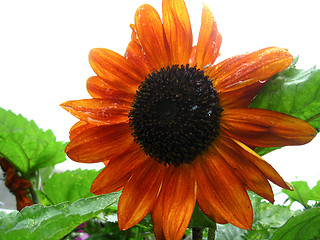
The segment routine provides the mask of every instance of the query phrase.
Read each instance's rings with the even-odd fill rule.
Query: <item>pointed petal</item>
[[[59,105],[69,112],[82,121],[95,125],[102,125],[106,124],[109,125],[121,123],[129,121],[128,116],[130,109],[131,101],[128,99],[124,99],[119,96],[115,97],[111,96],[110,97],[101,99],[96,98],[92,99],[78,100],[72,101],[68,101]]]
[[[203,213],[205,213],[210,219],[219,224],[226,224],[228,223],[214,207],[212,207],[210,202],[203,193],[199,190],[197,193],[197,202],[199,206]]]
[[[187,64],[191,54],[193,37],[192,32],[191,25],[187,9],[184,0],[164,0],[162,4],[163,14],[163,24],[166,37],[170,46],[172,62],[171,63],[172,65],[177,64],[181,65],[182,64],[186,65]]]
[[[155,9],[148,4],[144,4],[137,9],[135,16],[135,24],[137,33],[142,47],[148,59],[154,68],[159,69],[168,65],[170,65],[170,51],[168,43],[166,38],[161,20],[159,15]]]
[[[207,208],[209,206],[219,213],[221,217],[230,223],[240,228],[246,229],[250,229],[252,225],[253,215],[252,208],[250,200],[242,183],[233,171],[229,164],[226,162],[214,148],[210,148],[204,155],[195,160],[195,174],[197,179],[198,189],[199,191],[208,202],[204,204],[199,197],[198,204],[204,213],[210,216],[211,210]]]
[[[95,127],[95,125],[89,124],[85,122],[81,121],[78,121],[77,123],[72,126],[69,132],[69,137],[71,142],[73,138],[82,132],[90,128]]]
[[[128,181],[131,176],[133,171],[147,160],[147,157],[143,151],[139,147],[136,143],[132,143],[129,148],[117,155],[113,156],[110,162],[102,171],[97,177],[94,181],[91,187],[91,192],[97,195],[102,194],[107,194],[116,191],[120,190]]]
[[[233,139],[232,139],[236,144],[237,145],[232,145],[232,148],[241,153],[245,158],[249,160],[259,168],[260,170],[266,177],[268,179],[277,185],[281,187],[286,189],[290,189],[286,183],[283,179],[273,167],[260,156],[255,152],[244,144],[240,142]]]
[[[118,211],[118,222],[120,230],[128,229],[136,224],[144,217],[149,213],[153,206],[156,200],[161,188],[162,182],[165,176],[166,171],[166,167],[152,159],[148,159],[134,171],[132,176],[129,181],[124,188],[119,200]]]
[[[109,85],[103,80],[97,76],[94,76],[87,79],[87,88],[88,92],[92,98],[108,98],[112,97],[115,98],[128,99],[129,103],[133,100],[134,96],[133,94],[129,94],[124,92],[121,92],[117,90]]]
[[[124,57],[110,50],[101,48],[97,48],[91,50],[89,54],[89,62],[91,66],[95,73],[109,85],[114,88],[120,91],[130,93],[134,95],[139,85],[145,76],[137,70],[135,66],[131,63]]]
[[[163,214],[163,224],[164,234],[167,239],[181,239],[187,228],[193,212],[195,206],[196,198],[197,187],[195,179],[195,175],[193,169],[190,164],[182,164],[178,167],[171,166],[168,168],[173,168],[175,169],[171,172],[171,176],[165,176],[169,179],[168,185],[166,186],[164,199]]]
[[[215,149],[217,150],[224,159],[233,169],[239,178],[245,185],[246,189],[254,192],[258,194],[272,203],[274,202],[274,197],[272,189],[267,179],[257,166],[248,159],[246,158],[234,147],[235,143],[230,139],[226,137],[220,136],[218,140],[214,144]]]
[[[219,54],[219,50],[222,42],[222,38],[218,31],[216,22],[210,10],[207,6],[204,6],[202,14],[201,26],[198,41],[196,52],[196,63],[198,67],[202,68],[209,64],[213,64]]]
[[[300,119],[281,113],[269,110],[261,109],[227,109],[222,112],[221,119],[221,128],[228,136],[245,143],[253,146],[266,147],[272,147],[292,145],[299,145],[307,143],[313,139],[316,134],[316,132],[314,128],[306,122]]]
[[[289,66],[293,59],[290,53],[285,49],[270,47],[251,53],[252,54],[240,55],[226,60],[208,69],[207,73],[214,83],[218,93],[219,93],[219,97],[224,108],[236,108],[247,107],[253,98],[253,97],[257,95],[268,79],[277,73],[283,70]]]
[[[110,159],[114,155],[120,153],[129,147],[134,140],[131,134],[131,130],[128,124],[118,124],[116,125],[107,125],[97,126],[89,129],[75,136],[72,140],[67,146],[65,150],[68,156],[73,160],[79,162],[89,163],[102,162]]]
[[[87,79],[87,90],[91,97],[94,98],[101,98],[105,97],[108,93],[110,91],[115,89],[107,84],[107,83],[97,76],[94,76]]]
[[[146,76],[153,71],[152,68],[152,67],[146,57],[140,44],[139,44],[135,41],[130,41],[130,42],[127,47],[126,51],[125,56],[132,64],[134,64],[139,71],[140,72],[145,76]]]
[[[151,213],[152,221],[153,223],[154,233],[157,240],[165,240],[165,237],[163,227],[163,216],[164,202],[164,198],[169,180],[167,176],[171,176],[172,172],[175,169],[172,167],[167,169],[166,177],[164,179],[162,185],[161,190],[157,199],[150,213]]]

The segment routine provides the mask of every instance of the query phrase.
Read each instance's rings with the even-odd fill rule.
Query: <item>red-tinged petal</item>
[[[128,229],[136,224],[144,217],[150,212],[156,200],[161,188],[162,183],[166,173],[166,167],[152,159],[149,159],[135,169],[132,176],[124,188],[119,200],[118,211],[118,222],[120,230]]]
[[[124,57],[110,50],[101,48],[97,48],[91,50],[89,54],[89,62],[91,66],[95,73],[109,85],[114,88],[120,91],[135,94],[138,87],[145,76],[137,70],[135,66]]]
[[[88,78],[87,83],[87,90],[91,97],[94,98],[102,98],[106,96],[108,96],[109,91],[115,90],[114,89],[114,88],[107,84],[107,83],[97,76],[93,76],[93,77]]]
[[[114,155],[120,153],[129,147],[134,140],[131,134],[131,130],[128,124],[118,124],[116,125],[107,125],[97,126],[89,129],[75,136],[72,140],[67,146],[65,150],[68,156],[73,160],[78,162],[91,163],[102,162],[110,159]]]
[[[224,224],[228,223],[215,208],[212,207],[210,202],[203,193],[199,190],[197,193],[197,202],[200,208],[210,219],[219,224]]]
[[[120,190],[127,183],[129,179],[132,175],[133,170],[145,162],[147,158],[145,154],[138,145],[134,141],[129,148],[121,153],[111,157],[112,158],[108,165],[107,165],[97,177],[93,183],[91,188],[91,192],[97,195],[102,194],[107,194],[116,191]]]
[[[77,123],[72,126],[69,132],[69,137],[71,142],[73,138],[82,132],[90,128],[92,128],[96,126],[96,125],[89,124],[85,122],[82,121],[78,121]]]
[[[213,64],[219,54],[219,50],[222,42],[222,38],[218,31],[216,22],[210,10],[207,6],[204,6],[202,14],[201,26],[199,36],[196,52],[196,62],[197,66],[201,68],[209,64]]]
[[[277,185],[281,187],[286,189],[290,189],[290,188],[283,179],[274,168],[259,155],[250,148],[248,147],[244,144],[240,142],[233,139],[232,140],[237,144],[230,144],[229,146],[235,150],[243,155],[243,157],[249,160],[259,168],[260,170],[266,177],[268,179]]]
[[[230,139],[226,137],[220,136],[218,140],[214,144],[215,149],[217,150],[224,159],[232,167],[234,171],[240,179],[245,185],[246,189],[254,192],[266,199],[273,204],[274,200],[274,195],[271,187],[266,177],[255,164],[248,159],[243,156],[240,151],[237,151],[235,147],[229,147],[236,144]]]
[[[188,164],[182,164],[177,167],[171,166],[168,168],[174,168],[171,172],[171,177],[169,174],[165,177],[168,178],[168,183],[165,190],[163,208],[163,224],[164,234],[167,239],[180,240],[184,234],[187,228],[193,212],[195,206],[196,198],[197,188],[194,171],[192,166]]]
[[[128,116],[130,109],[131,102],[129,99],[125,99],[115,96],[116,97],[110,96],[108,98],[98,99],[99,98],[81,100],[69,101],[61,104],[60,106],[82,121],[95,125],[111,125],[125,122],[129,122]]]
[[[126,51],[125,56],[128,60],[129,61],[136,66],[136,67],[142,74],[146,76],[153,71],[153,69],[145,55],[142,48],[140,44],[135,41],[130,41],[130,42],[127,47]]]
[[[224,61],[208,69],[207,74],[213,81],[217,90],[222,105],[226,108],[236,108],[247,107],[255,96],[257,95],[269,78],[288,67],[293,59],[290,53],[285,49],[272,47],[259,50],[250,54],[240,55]]]
[[[135,24],[137,33],[142,47],[148,59],[153,67],[157,69],[170,65],[170,51],[169,47],[164,31],[163,27],[162,22],[159,15],[155,9],[151,5],[145,4],[138,8],[135,15]]]
[[[205,154],[194,161],[195,167],[195,173],[197,180],[198,190],[203,196],[202,198],[207,199],[207,202],[202,202],[200,198],[198,199],[198,203],[203,212],[209,216],[213,213],[210,208],[219,213],[221,217],[230,223],[240,228],[246,229],[250,229],[252,225],[253,215],[251,203],[243,184],[236,175],[230,166],[220,155],[214,148],[210,148]]]
[[[119,91],[115,89],[109,85],[103,80],[97,76],[94,76],[87,79],[87,89],[92,98],[115,98],[128,99],[128,101],[132,101],[134,97],[133,96],[135,95]]]
[[[310,142],[316,134],[315,129],[308,123],[300,119],[281,113],[269,110],[261,109],[227,109],[222,112],[221,119],[221,129],[229,136],[235,139],[252,146],[265,147],[272,147],[292,145],[301,145]]]
[[[173,171],[174,171],[174,167],[168,167],[166,176],[163,181],[162,185],[161,190],[155,203],[150,213],[151,213],[152,220],[153,224],[154,232],[155,235],[157,240],[164,240],[166,239],[164,234],[163,225],[163,216],[164,202],[164,198],[169,180],[167,176],[171,176]]]
[[[192,32],[191,25],[187,9],[184,0],[164,0],[162,4],[163,14],[163,25],[165,33],[171,52],[171,64],[174,65],[174,64],[183,65],[187,64],[191,54],[193,37]]]

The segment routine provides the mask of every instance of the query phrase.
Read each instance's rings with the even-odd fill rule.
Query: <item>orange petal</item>
[[[129,121],[128,116],[130,109],[131,101],[119,95],[120,96],[110,96],[107,98],[99,98],[80,100],[68,101],[59,105],[79,119],[85,122],[95,125],[101,125],[105,124],[109,125],[121,123]]]
[[[96,178],[91,187],[91,192],[97,195],[101,194],[105,194],[120,190],[128,181],[131,176],[134,169],[142,164],[146,161],[147,157],[141,149],[136,143],[132,143],[130,147],[121,153],[116,155],[112,157],[111,161],[109,163]]]
[[[228,223],[215,208],[212,207],[210,201],[208,201],[205,195],[200,191],[198,191],[197,194],[197,200],[199,207],[204,210],[202,210],[210,219],[219,224],[224,224]]]
[[[201,68],[209,64],[213,64],[219,54],[219,51],[222,40],[222,38],[217,29],[217,25],[215,20],[210,10],[207,6],[204,6],[202,14],[201,26],[199,36],[198,42],[196,50],[196,62],[197,66]]]
[[[190,21],[187,9],[184,0],[164,0],[162,4],[163,14],[163,25],[166,37],[168,41],[171,52],[171,64],[182,64],[186,65],[189,59],[191,54],[193,37],[192,32]]]
[[[114,97],[118,98],[127,99],[133,100],[133,94],[130,94],[118,91],[109,85],[103,80],[97,76],[94,76],[87,79],[87,88],[88,92],[92,98],[105,98]]]
[[[266,199],[270,202],[274,203],[274,195],[271,187],[266,177],[255,164],[248,159],[243,156],[235,147],[229,147],[236,144],[230,139],[226,137],[220,136],[218,140],[214,144],[215,149],[217,150],[224,159],[232,167],[234,171],[240,179],[245,185],[246,189],[254,192]]]
[[[77,123],[72,126],[69,132],[69,137],[71,141],[75,136],[76,136],[82,132],[88,129],[97,126],[95,125],[89,124],[85,122],[81,121],[78,121]]]
[[[299,145],[307,143],[313,139],[316,134],[316,132],[314,128],[306,122],[300,119],[281,113],[269,110],[261,109],[227,109],[222,112],[221,119],[221,128],[228,136],[245,143],[253,146],[266,147],[272,147],[292,145]]]
[[[135,15],[135,24],[137,33],[142,47],[148,59],[153,67],[157,69],[170,65],[170,51],[168,43],[166,38],[161,20],[159,15],[155,9],[151,5],[145,4],[138,8]]]
[[[259,50],[250,54],[240,55],[224,61],[208,69],[207,73],[214,83],[221,101],[221,105],[225,108],[236,108],[247,107],[253,98],[253,97],[257,95],[268,79],[277,73],[283,70],[289,66],[293,59],[290,53],[285,49],[273,47]]]
[[[145,76],[137,70],[135,66],[131,63],[124,57],[110,50],[101,48],[97,48],[91,50],[89,54],[89,61],[91,66],[95,73],[109,85],[114,88],[120,91],[130,93],[134,95],[139,85]]]
[[[157,240],[165,240],[165,237],[163,229],[163,216],[164,202],[164,198],[168,183],[169,180],[168,177],[165,177],[158,197],[150,213],[152,218],[154,233]],[[175,169],[172,167],[167,169],[167,173],[166,176],[171,176],[171,172]]]
[[[129,181],[125,186],[119,200],[118,211],[118,224],[120,230],[128,229],[136,224],[144,217],[149,213],[153,206],[156,200],[161,188],[162,182],[165,176],[166,171],[166,167],[152,159],[148,159],[134,171],[132,176]]]
[[[68,156],[73,160],[79,162],[89,163],[102,162],[110,159],[114,155],[120,153],[126,149],[134,140],[131,134],[130,128],[128,124],[119,124],[115,125],[106,125],[98,126],[94,127],[82,132],[74,137],[71,141],[67,146],[65,150]]]
[[[210,208],[219,213],[221,217],[230,223],[240,228],[246,229],[250,229],[252,225],[253,215],[251,203],[243,184],[236,175],[230,166],[220,155],[214,148],[210,148],[205,154],[194,161],[195,167],[195,175],[196,175],[199,193],[203,195],[202,198],[197,199],[199,205],[202,211],[210,217],[213,212]],[[206,202],[200,201],[206,198]]]
[[[187,228],[189,223],[195,206],[196,198],[197,187],[195,179],[195,175],[192,167],[188,164],[182,164],[178,167],[171,166],[168,168],[174,168],[171,172],[170,170],[171,176],[167,174],[166,178],[168,178],[168,183],[165,190],[163,209],[163,224],[164,234],[167,239],[176,239],[178,240],[182,238]]]
[[[130,41],[130,42],[127,47],[126,51],[125,56],[128,60],[129,61],[136,66],[136,67],[142,74],[146,76],[153,71],[152,68],[152,67],[146,57],[141,46],[135,41]]]
[[[260,170],[266,177],[268,179],[277,185],[281,187],[286,189],[290,189],[287,185],[285,181],[283,179],[273,167],[260,156],[255,152],[244,144],[240,142],[233,139],[232,139],[236,144],[229,145],[236,151],[240,153],[247,159],[257,166]]]

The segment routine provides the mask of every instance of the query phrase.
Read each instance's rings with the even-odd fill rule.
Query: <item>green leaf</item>
[[[297,216],[291,218],[272,236],[271,240],[290,240],[295,239],[304,240],[319,239],[320,233],[320,208],[313,208]]]
[[[56,204],[67,201],[73,202],[81,198],[87,198],[95,195],[90,192],[90,188],[94,180],[98,176],[99,171],[93,170],[84,170],[79,169],[71,171],[67,171],[60,173],[56,173],[52,175],[50,179],[49,178],[43,188],[45,194],[52,204]]]
[[[39,204],[24,208],[21,212],[15,211],[9,214],[0,215],[0,235],[2,240],[9,240],[13,239],[18,240],[30,240],[39,239],[44,240],[49,239],[51,240],[60,239],[66,235],[79,225],[84,222],[94,217],[113,203],[119,197],[120,192],[97,196],[85,199],[81,199],[73,203],[67,202],[53,206],[45,207]]]
[[[280,112],[299,118],[308,122],[316,129],[320,129],[320,70],[313,68],[306,70],[296,69],[294,65],[295,61],[289,68],[277,74],[268,81],[260,93],[255,98],[250,105],[251,108],[260,108],[272,110]],[[256,151],[261,155],[263,155],[278,148],[257,148]]]
[[[294,189],[294,191],[286,190],[287,189],[282,189],[282,192],[288,195],[291,204],[296,201],[300,203],[306,208],[308,208],[308,201],[311,200],[310,197],[310,191],[311,191],[306,181],[293,181],[291,183]]]
[[[10,111],[0,108],[0,155],[4,157],[14,165],[22,173],[26,176],[29,176],[34,173],[37,169],[49,166],[52,166],[58,163],[62,162],[66,159],[64,151],[65,144],[61,142],[57,142],[55,137],[51,130],[44,131],[38,128],[34,121],[29,121],[20,115],[16,115]]]
[[[311,201],[312,200],[319,201],[320,203],[320,181],[318,181],[316,186],[313,187],[309,193],[309,197]]]

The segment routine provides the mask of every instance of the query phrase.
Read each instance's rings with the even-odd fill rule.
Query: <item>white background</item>
[[[59,141],[68,141],[68,132],[70,128],[77,120],[58,106],[61,102],[71,100],[89,98],[86,89],[86,79],[94,74],[88,63],[88,53],[90,49],[98,47],[109,48],[123,55],[130,38],[131,32],[129,25],[133,20],[136,8],[143,3],[149,3],[161,12],[161,0],[114,0],[12,0],[10,1],[0,1],[0,107],[11,110],[17,114],[21,113],[26,118],[35,120],[38,126],[44,129],[52,129]],[[221,54],[217,61],[239,54],[254,51],[264,47],[275,46],[287,48],[295,56],[299,55],[298,68],[309,68],[320,63],[319,0],[294,1],[290,0],[270,0],[266,1],[248,0],[237,1],[215,0],[200,1],[194,0],[186,0],[192,22],[196,44],[200,23],[203,1],[210,7],[217,21],[219,30],[223,38]],[[320,180],[319,155],[320,139],[318,135],[310,144],[299,147],[288,147],[265,156],[287,181],[297,180],[306,180],[312,185]],[[70,160],[57,166],[60,169],[74,169],[80,166]],[[95,165],[80,165],[84,168],[100,167]]]

